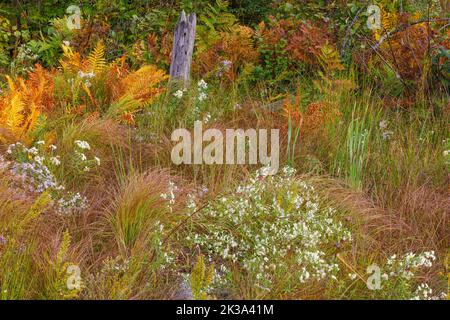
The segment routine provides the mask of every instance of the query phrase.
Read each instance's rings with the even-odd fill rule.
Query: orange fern
[[[163,88],[157,88],[160,83],[168,78],[164,71],[159,69],[152,65],[145,65],[136,71],[129,74],[122,78],[115,84],[113,89],[114,101],[116,101],[126,96],[130,96],[141,103],[150,103],[155,98],[163,92]]]

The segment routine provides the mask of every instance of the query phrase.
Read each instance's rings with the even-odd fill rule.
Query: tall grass
[[[339,146],[335,157],[334,172],[344,175],[350,186],[356,189],[361,189],[363,186],[366,165],[369,158],[369,142],[373,124],[376,123],[376,119],[368,119],[369,116],[367,106],[361,116],[355,110],[355,106],[351,113],[351,117],[347,125],[347,131],[344,137],[345,139],[343,143]]]

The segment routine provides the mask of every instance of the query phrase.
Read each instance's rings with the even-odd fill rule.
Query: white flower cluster
[[[11,172],[22,181],[22,186],[30,192],[41,193],[49,189],[58,190],[64,190],[64,187],[58,184],[48,165],[60,160],[59,158],[54,156],[48,157],[40,154],[38,147],[43,145],[39,140],[34,147],[28,148],[19,142],[9,145],[7,150],[7,154],[17,161],[12,161]]]
[[[177,99],[181,99],[182,98],[184,93],[183,90],[177,90],[174,94],[174,95]]]
[[[295,169],[285,168],[282,175],[263,177],[256,175],[246,184],[238,187],[235,194],[221,198],[217,201],[212,203],[201,212],[205,231],[187,238],[194,245],[199,245],[204,251],[216,260],[240,265],[246,272],[254,277],[255,285],[269,290],[275,276],[288,274],[297,282],[304,282],[329,278],[334,279],[339,269],[335,256],[327,253],[327,248],[333,251],[342,241],[351,241],[351,234],[337,218],[337,213],[334,209],[324,205],[314,188],[306,182],[294,178]]]
[[[88,142],[80,140],[75,140],[74,142],[77,147],[83,150],[85,149],[86,150],[90,150],[90,146]]]
[[[24,44],[23,44],[19,46],[19,48],[16,59],[20,61],[25,61],[23,60],[32,61],[36,61],[40,57],[37,55],[29,48]]]
[[[8,165],[8,169],[21,183],[21,187],[26,190],[33,193],[41,193],[45,191],[49,191],[54,203],[57,212],[61,214],[67,214],[76,212],[80,212],[87,207],[87,200],[78,193],[74,194],[68,192],[64,192],[65,187],[58,182],[52,171],[55,168],[61,164],[60,157],[54,154],[57,147],[53,145],[49,145],[50,155],[43,154],[43,150],[45,143],[44,141],[37,141],[32,148],[28,148],[20,142],[9,145],[6,152],[12,161],[8,162],[0,162]]]
[[[162,239],[164,238],[167,230],[162,222],[156,221],[154,225],[154,230],[152,233],[155,238],[153,244],[157,254],[157,260],[159,268],[163,270],[172,265],[175,260],[175,253],[167,247],[166,248],[167,244],[163,243]]]
[[[49,170],[47,166],[43,165],[41,162],[36,160],[37,161],[18,163],[14,163],[11,170],[13,174],[20,178],[23,182],[23,186],[28,186],[28,191],[32,192],[41,193],[48,189],[58,189],[63,188],[57,184],[53,175]]]
[[[219,65],[217,73],[217,75],[219,78],[223,76],[223,74],[231,70],[232,65],[232,61],[228,60],[224,60],[220,62]]]
[[[410,288],[416,273],[419,269],[432,267],[433,263],[436,260],[435,251],[428,251],[418,254],[411,252],[407,253],[402,256],[398,257],[395,254],[388,258],[384,268],[384,272],[381,277],[383,281],[383,287],[402,288]],[[433,296],[433,290],[426,283],[422,283],[417,287],[415,291],[406,293],[405,298],[416,300],[432,300],[445,299],[447,295],[443,294]]]
[[[193,120],[199,120],[199,117],[202,111],[204,111],[204,106],[203,101],[205,101],[208,97],[206,92],[208,87],[208,85],[202,78],[197,84],[198,93],[197,100],[192,111],[191,117],[193,117]]]
[[[172,211],[173,213],[173,205],[175,204],[176,198],[175,193],[178,189],[174,182],[170,181],[169,180],[168,191],[168,192],[160,195],[161,197],[162,198],[168,201],[168,207],[171,213]]]
[[[7,162],[1,154],[0,156],[0,171],[6,171],[9,167],[10,164],[8,160]]]
[[[413,298],[412,296],[411,300],[444,300],[447,298],[447,294],[443,292],[439,295],[433,295],[433,289],[429,287],[427,283],[423,283],[418,286],[418,287],[415,292]]]
[[[198,82],[198,89],[199,93],[198,100],[201,102],[205,100],[206,100],[207,96],[206,91],[208,87],[207,83],[202,79]]]
[[[389,140],[393,133],[392,131],[388,130],[388,122],[385,120],[383,120],[379,122],[379,128],[380,128],[382,132],[382,136],[384,140]]]
[[[187,197],[186,206],[189,210],[191,212],[195,212],[197,209],[196,201],[195,200],[195,196],[191,194],[188,194]]]
[[[445,139],[442,141],[444,145],[445,145],[444,150],[442,154],[443,154],[444,160],[446,165],[450,165],[450,139]]]
[[[17,55],[15,59],[10,64],[11,68],[19,68],[20,72],[23,73],[30,72],[34,70],[33,64],[39,59],[39,55],[35,54],[31,49],[24,44],[23,44],[18,47]]]
[[[397,255],[393,255],[388,259],[386,264],[387,274],[390,277],[399,277],[403,278],[407,280],[411,279],[414,275],[415,271],[422,267],[431,267],[436,259],[434,251],[430,251],[419,254],[417,254],[410,252],[406,254],[401,258],[397,258]]]
[[[203,120],[204,124],[206,124],[210,122],[211,118],[211,115],[212,114],[208,113],[204,116]]]
[[[101,273],[103,274],[114,273],[124,273],[128,271],[130,266],[130,261],[129,259],[125,259],[119,256],[115,258],[108,257],[103,261],[103,265],[101,269]]]
[[[59,213],[62,214],[68,215],[74,212],[75,211],[80,212],[84,210],[88,207],[86,198],[77,193],[74,194],[69,195],[66,197],[61,197],[57,202],[57,208]]]
[[[78,73],[78,77],[81,78],[86,86],[89,87],[91,86],[91,82],[89,80],[95,77],[95,73],[91,71],[86,73],[82,71],[79,71]]]
[[[82,171],[87,172],[91,170],[95,165],[98,166],[100,165],[100,159],[96,156],[89,160],[85,153],[84,154],[84,150],[91,150],[91,148],[88,142],[86,141],[80,140],[76,140],[74,141],[75,147],[75,158],[77,167],[81,169]]]

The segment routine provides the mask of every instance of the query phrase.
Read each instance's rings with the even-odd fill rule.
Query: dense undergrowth
[[[5,299],[386,299],[445,299],[448,288],[449,220],[449,185],[450,144],[448,126],[449,106],[449,38],[447,2],[376,1],[381,8],[382,29],[367,30],[365,5],[358,2],[322,1],[297,2],[273,1],[211,2],[115,1],[78,1],[83,13],[80,30],[69,30],[63,18],[66,7],[57,1],[26,2],[20,7],[0,4],[0,66],[3,72],[0,97],[0,298]],[[280,171],[275,176],[266,176],[258,165],[174,165],[171,160],[171,133],[178,128],[192,129],[197,119],[207,128],[280,129]],[[191,84],[186,90],[168,80],[173,28],[181,8],[199,15]]]

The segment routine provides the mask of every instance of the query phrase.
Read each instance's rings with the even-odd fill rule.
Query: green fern
[[[199,53],[207,49],[221,38],[220,35],[221,32],[231,32],[237,22],[237,18],[232,13],[228,12],[228,1],[216,0],[215,5],[208,4],[204,12],[200,15],[196,33],[197,37],[196,49]]]

